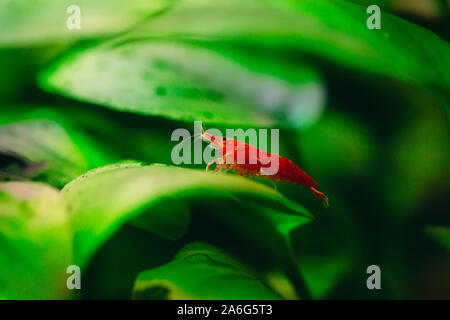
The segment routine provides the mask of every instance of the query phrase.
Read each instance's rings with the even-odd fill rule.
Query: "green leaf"
[[[432,85],[447,89],[450,85],[450,46],[430,31],[383,11],[381,30],[369,30],[366,25],[366,21],[369,16],[366,12],[367,7],[341,0],[284,0],[280,1],[260,0],[219,0],[215,1],[195,0],[179,1],[167,14],[156,17],[132,34],[137,38],[182,39],[212,42],[225,41],[237,44],[252,44],[259,47],[296,50],[319,57],[343,66],[404,81]]]
[[[428,226],[426,229],[426,233],[431,237],[437,242],[443,246],[443,247],[449,251],[450,251],[450,227],[440,226]]]
[[[160,267],[143,272],[138,275],[133,291],[133,298],[138,299],[207,299],[211,300],[218,299],[281,299],[275,293],[271,291],[264,285],[241,264],[224,252],[212,246],[202,243],[191,243],[182,249],[176,256],[173,261]]]
[[[299,265],[302,266],[302,271],[306,282],[311,291],[313,298],[318,299],[324,299],[350,269],[349,261],[337,256],[319,257],[309,257],[298,259]]]
[[[145,215],[138,215],[128,223],[135,226],[136,226],[144,230],[150,231],[170,240],[176,240],[183,236],[190,221],[190,210],[188,206],[185,202],[174,199],[170,199],[166,201],[162,200],[159,205],[154,207],[151,212],[152,219]]]
[[[40,85],[46,90],[83,101],[94,103],[114,109],[142,114],[163,116],[171,119],[187,121],[202,120],[208,123],[220,123],[253,126],[280,126],[296,128],[304,128],[313,123],[320,115],[324,105],[325,88],[320,77],[312,68],[302,65],[285,63],[281,57],[276,58],[275,54],[263,56],[259,56],[223,47],[202,47],[184,43],[172,43],[147,40],[135,41],[125,38],[78,52],[74,52],[41,74]]]
[[[308,211],[298,204],[291,202],[271,188],[243,177],[226,174],[210,174],[203,171],[160,165],[144,165],[136,163],[127,163],[107,166],[90,171],[65,186],[62,192],[69,207],[73,223],[75,235],[75,258],[78,264],[84,266],[95,251],[120,228],[123,223],[139,216],[138,221],[133,223],[169,239],[177,239],[185,233],[190,221],[190,213],[179,201],[195,198],[201,199],[204,204],[208,198],[213,199],[217,197],[234,201],[238,199],[243,203],[257,204],[271,209],[275,212],[281,212],[289,217],[294,215],[300,221],[296,226],[310,221],[312,216]],[[263,218],[267,217],[266,213],[261,210],[259,215]],[[180,210],[170,210],[168,206],[177,206]],[[278,223],[282,223],[286,220],[281,217]]]
[[[17,179],[32,178],[45,181],[56,186],[62,186],[75,177],[81,174],[88,169],[88,164],[83,153],[61,125],[51,120],[43,120],[26,120],[18,122],[10,123],[0,126],[0,150],[2,154],[17,160],[22,163],[25,163],[26,168],[12,168],[11,175],[6,172],[6,178],[15,180]]]
[[[94,168],[116,161],[120,160],[111,149],[101,145],[97,140],[97,136],[105,134],[105,131],[116,131],[125,129],[115,126],[113,122],[106,116],[101,116],[93,112],[87,112],[78,105],[70,107],[60,105],[50,106],[46,106],[30,104],[16,104],[14,105],[5,105],[1,107],[2,118],[0,120],[0,125],[8,124],[30,120],[37,121],[51,121],[56,123],[63,129],[73,142],[81,151],[87,163],[89,169]],[[98,127],[98,131],[94,130]]]
[[[371,5],[376,5],[380,6],[382,10],[386,10],[390,12],[401,13],[406,16],[414,19],[417,17],[424,19],[433,21],[439,19],[439,18],[444,19],[445,15],[445,8],[446,4],[439,0],[415,1],[382,0],[346,0],[353,2],[363,5],[367,7]]]
[[[8,299],[60,299],[68,297],[69,291],[66,286],[67,275],[66,270],[72,261],[71,232],[64,204],[58,190],[44,184],[33,182],[5,182],[0,184],[0,288],[0,297]]]
[[[76,1],[68,0],[36,0],[31,3],[26,0],[0,0],[0,47],[17,47],[66,41],[71,41],[83,38],[111,35],[121,31],[146,18],[168,7],[174,0],[154,0],[150,1],[132,0],[126,2],[119,0],[80,0]],[[70,17],[74,16],[74,11],[67,12],[72,5],[77,5],[80,10],[80,29],[69,29],[66,24],[71,21]]]
[[[278,210],[259,206],[255,206],[256,210],[260,210],[266,213],[269,218],[277,228],[280,234],[284,235],[288,239],[291,231],[309,222],[310,222],[310,217],[304,216],[302,217]]]

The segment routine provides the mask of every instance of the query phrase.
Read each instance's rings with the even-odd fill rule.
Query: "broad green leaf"
[[[450,251],[450,227],[440,226],[428,226],[426,229],[426,233],[430,236],[437,242],[443,246],[445,248]]]
[[[430,31],[388,13],[382,12],[382,30],[369,30],[366,25],[367,18],[366,7],[342,0],[283,0],[279,1],[261,0],[219,0],[215,1],[201,0],[185,0],[177,3],[170,11],[153,19],[133,33],[135,38],[181,39],[209,42],[225,41],[237,44],[252,44],[258,47],[297,50],[354,69],[410,82],[438,86],[448,90],[450,83],[450,45]]]
[[[162,165],[145,165],[137,163],[127,163],[108,166],[93,170],[81,176],[65,186],[62,192],[69,206],[75,234],[75,260],[81,265],[85,265],[94,252],[114,233],[127,221],[137,218],[133,223],[169,239],[177,239],[185,233],[190,221],[190,214],[186,207],[177,201],[187,200],[193,198],[202,198],[204,203],[209,198],[220,197],[226,199],[238,199],[244,203],[257,204],[274,210],[290,216],[296,216],[301,222],[295,226],[308,222],[312,217],[308,211],[298,204],[291,202],[271,188],[246,178],[225,174],[210,174],[203,171]],[[261,210],[261,219],[266,219],[267,213]],[[168,210],[168,206],[180,208],[182,210]],[[281,217],[278,222],[282,224],[285,220]]]
[[[152,218],[150,219],[144,215],[139,215],[129,222],[129,223],[142,229],[153,232],[166,238],[172,240],[178,239],[183,236],[186,230],[185,227],[189,224],[190,216],[190,209],[184,201],[179,201],[175,199],[171,199],[166,201],[162,200],[160,204],[154,207],[151,212]],[[174,221],[178,224],[174,226]]]
[[[19,47],[65,41],[71,41],[82,38],[111,35],[121,31],[150,16],[166,8],[175,1],[169,0],[154,0],[150,1],[136,0],[123,1],[119,0],[80,0],[76,1],[66,0],[36,0],[32,2],[25,0],[0,0],[0,47]],[[70,29],[67,25],[73,25],[73,18],[76,18],[76,9],[72,9],[74,5],[78,6],[80,14],[80,29]]]
[[[7,299],[60,299],[69,297],[69,291],[66,286],[67,275],[66,270],[72,260],[72,236],[64,203],[57,189],[44,184],[33,182],[2,182],[0,188],[0,296]]]
[[[50,106],[46,106],[29,104],[7,105],[0,106],[0,111],[2,115],[0,122],[0,126],[7,124],[25,121],[50,121],[55,123],[63,129],[73,142],[81,151],[87,163],[89,169],[98,167],[111,162],[120,160],[111,148],[103,146],[95,137],[102,134],[106,131],[126,130],[117,126],[106,116],[99,116],[98,114],[87,112],[77,105],[70,107],[60,105]],[[98,132],[93,129],[98,127]]]
[[[28,178],[32,178],[45,181],[56,186],[62,186],[75,177],[81,174],[88,169],[88,164],[82,152],[64,129],[64,128],[54,121],[42,119],[43,120],[27,120],[0,125],[0,150],[2,154],[19,160],[24,163],[28,167],[13,170],[12,175],[5,177],[14,180]]]
[[[311,67],[283,62],[282,57],[258,56],[228,48],[196,46],[192,44],[163,42],[147,40],[112,42],[70,54],[41,75],[40,84],[44,89],[83,101],[94,103],[114,109],[142,114],[163,116],[171,119],[187,121],[202,120],[208,123],[220,123],[253,126],[279,126],[301,128],[309,126],[320,116],[324,103],[325,88],[319,75]]]
[[[185,299],[207,299],[211,300],[220,299],[281,299],[278,295],[271,291],[241,264],[224,252],[212,246],[202,243],[191,243],[182,249],[171,263],[140,273],[136,280],[133,291],[133,298],[138,299],[170,299],[174,300]]]

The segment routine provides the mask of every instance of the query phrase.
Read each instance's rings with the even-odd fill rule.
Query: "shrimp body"
[[[237,174],[245,176],[261,177],[267,180],[299,185],[307,188],[323,203],[325,207],[329,207],[328,199],[324,193],[320,192],[317,183],[301,169],[290,160],[284,157],[260,151],[255,147],[243,142],[223,137],[216,137],[207,133],[202,134],[203,139],[211,143],[220,151],[221,157],[214,160],[207,165],[207,172],[213,163],[217,164],[215,171],[222,171],[231,170]],[[273,160],[278,160],[278,171],[274,174],[263,174],[264,170],[270,168]],[[245,161],[238,161],[239,155],[245,155]]]

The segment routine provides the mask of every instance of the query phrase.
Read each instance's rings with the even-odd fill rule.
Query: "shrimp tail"
[[[326,208],[330,207],[329,206],[329,200],[327,196],[323,193],[321,192],[317,189],[313,187],[310,187],[311,192],[321,201]]]

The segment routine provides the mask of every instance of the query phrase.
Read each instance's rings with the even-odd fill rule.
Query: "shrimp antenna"
[[[200,137],[200,140],[205,132],[205,130],[202,121],[194,121],[194,134],[190,137],[193,138],[193,139],[194,144]]]
[[[187,142],[191,143],[192,144],[199,140],[197,139],[202,139],[202,137],[205,131],[203,125],[201,121],[194,121],[194,134],[191,135],[182,141],[178,146],[181,148],[183,148]]]

